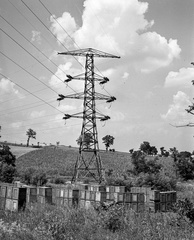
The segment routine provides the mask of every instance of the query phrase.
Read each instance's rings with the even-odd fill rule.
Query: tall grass
[[[152,239],[157,240],[161,239],[172,240],[194,239],[194,229],[191,225],[184,221],[180,220],[178,216],[174,213],[150,213],[146,212],[137,214],[131,210],[126,210],[121,207],[114,207],[106,211],[102,211],[98,212],[92,208],[88,209],[74,209],[66,207],[44,206],[34,205],[33,208],[18,213],[2,212],[0,214],[0,239],[7,240],[68,240],[108,240],[106,239],[115,240],[150,240]]]

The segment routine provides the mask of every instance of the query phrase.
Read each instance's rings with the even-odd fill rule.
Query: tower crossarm
[[[82,112],[74,114],[71,115],[69,114],[64,114],[66,115],[62,118],[66,120],[70,118],[79,118],[83,119],[84,113]],[[96,112],[96,114],[95,118],[100,120],[101,121],[105,121],[110,119],[111,118],[107,115],[102,114],[98,112]],[[90,120],[93,118],[92,114],[88,114],[87,119]]]
[[[185,109],[187,112],[194,115],[194,112],[191,111],[194,111],[194,104],[189,106],[188,105],[189,109]]]
[[[112,102],[116,100],[117,99],[113,96],[109,96],[99,93],[95,92],[94,95],[90,96],[87,96],[87,99],[90,100],[106,100],[106,102]],[[81,93],[78,93],[67,95],[66,96],[62,94],[57,95],[59,96],[60,97],[56,99],[59,101],[66,99],[64,98],[79,99],[84,99],[84,92],[79,92]]]
[[[85,74],[80,74],[76,76],[66,75],[67,79],[64,80],[65,83],[66,81],[66,83],[71,81],[74,80],[81,80],[85,81],[86,77],[85,79]],[[95,81],[99,81],[100,84],[104,84],[108,82],[110,80],[106,77],[104,77],[97,74],[94,74],[93,80]]]
[[[62,52],[61,52],[57,54],[64,55],[80,56],[94,55],[92,56],[96,57],[111,58],[120,58],[120,56],[118,56],[106,53],[92,48],[87,48],[85,49],[81,49],[72,51]]]

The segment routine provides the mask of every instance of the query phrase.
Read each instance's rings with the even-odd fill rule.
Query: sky
[[[148,141],[152,146],[156,146],[158,150],[163,147],[167,150],[175,146],[179,151],[194,151],[194,132],[192,127],[174,127],[194,123],[194,116],[186,112],[187,106],[192,105],[194,94],[194,87],[191,82],[194,78],[194,66],[190,64],[194,59],[194,0],[168,0],[158,1],[154,0],[59,0],[0,0],[0,113],[1,141],[8,141],[25,144],[27,140],[26,131],[30,128],[36,131],[36,139],[31,139],[30,144],[55,144],[59,141],[61,145],[72,146],[77,146],[76,141],[81,132],[82,119],[74,119],[62,120],[64,114],[73,114],[83,111],[83,100],[67,99],[57,102],[58,94],[68,95],[77,92],[84,92],[84,82],[75,80],[65,85],[66,73],[74,76],[84,72],[85,58],[56,54],[60,52],[88,48],[92,48],[115,55],[121,58],[94,58],[95,72],[100,75],[108,77],[110,81],[102,87],[96,82],[95,91],[118,99],[112,103],[100,100],[96,102],[97,110],[106,115],[110,116],[110,120],[103,122],[97,121],[98,137],[100,149],[106,149],[101,140],[106,134],[115,137],[113,148],[118,151],[123,151],[127,152],[131,149],[137,150],[143,141]]]

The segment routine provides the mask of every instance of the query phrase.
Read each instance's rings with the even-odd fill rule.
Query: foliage
[[[27,137],[28,135],[27,142],[27,148],[29,145],[30,138],[32,138],[36,139],[36,132],[32,129],[30,127],[26,133]]]
[[[18,213],[0,212],[0,239],[9,240],[24,240],[28,239],[33,240],[64,240],[62,239],[81,240],[129,240],[152,239],[167,239],[174,240],[193,239],[193,230],[190,224],[180,219],[178,213],[161,213],[153,214],[147,213],[137,214],[133,211],[128,210],[116,205],[111,207],[106,210],[95,211],[93,208],[86,209],[76,209],[65,207],[44,206],[34,205],[33,208]]]
[[[16,171],[15,162],[16,158],[15,157],[10,150],[10,147],[6,145],[3,145],[2,149],[0,149],[0,181],[11,183],[13,182],[14,178],[16,175]]]
[[[66,180],[65,182],[65,179],[59,176],[55,177],[54,180],[53,178],[51,182],[57,184],[65,184]]]
[[[185,157],[185,154],[179,154],[176,158],[176,167],[179,174],[184,180],[194,179],[194,159],[193,159],[190,157]]]
[[[158,190],[163,191],[177,190],[176,189],[176,182],[177,184],[176,178],[171,177],[161,173],[162,172],[155,174],[141,174],[135,178],[132,184],[135,186],[142,187],[142,186],[151,187]]]
[[[101,220],[101,223],[105,229],[107,229],[113,232],[120,231],[124,229],[125,227],[125,220],[124,209],[123,205],[119,205],[113,204],[108,208],[108,212],[106,208],[105,209],[104,211],[103,207],[100,211],[100,215],[99,216]]]
[[[85,133],[84,136],[82,136],[80,135],[78,139],[76,141],[78,145],[82,144],[86,149],[89,149],[90,148],[90,144],[93,143],[93,138],[91,133]]]
[[[144,173],[158,173],[160,170],[162,166],[157,161],[156,162],[157,158],[153,159],[146,159],[145,155],[140,151],[135,151],[132,155],[132,162],[134,166],[134,168],[132,172],[136,175],[143,172]]]
[[[43,170],[34,168],[30,167],[32,168],[29,168],[25,169],[21,174],[20,172],[20,177],[22,181],[23,182],[27,184],[32,185],[41,186],[46,184],[47,182],[47,178],[46,174]]]
[[[108,147],[109,149],[110,145],[113,145],[114,141],[114,137],[110,135],[107,135],[102,138],[104,145],[105,143],[106,151],[108,151]]]
[[[156,155],[157,153],[158,152],[156,147],[154,146],[150,146],[150,143],[146,141],[145,140],[142,144],[141,142],[140,149],[141,151],[148,155]]]
[[[174,207],[174,211],[178,213],[180,217],[185,217],[192,223],[194,223],[194,207],[193,203],[188,199],[186,198],[183,200],[178,200]]]
[[[164,147],[162,147],[160,148],[161,154],[161,156],[168,157],[169,156],[169,152],[164,149]]]

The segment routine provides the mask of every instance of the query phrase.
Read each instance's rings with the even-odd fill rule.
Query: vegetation
[[[46,184],[47,182],[47,176],[45,172],[41,169],[31,168],[33,167],[29,168],[25,169],[26,170],[20,173],[20,178],[23,183],[30,185],[41,186]]]
[[[85,134],[82,138],[81,134],[78,139],[76,141],[78,145],[82,144],[86,149],[89,149],[91,143],[93,143],[93,138],[91,134],[89,133],[85,133]]]
[[[10,147],[4,144],[0,150],[0,181],[6,182],[8,183],[12,183],[16,174],[16,169],[15,162],[16,158],[15,157],[10,150]]]
[[[36,139],[36,132],[30,128],[30,130],[29,128],[27,132],[26,133],[27,137],[28,135],[27,142],[27,148],[29,145],[30,138],[32,138]]]
[[[107,135],[102,138],[104,145],[105,143],[106,151],[108,151],[108,150],[111,144],[112,146],[114,143],[114,137],[110,135]]]
[[[146,141],[144,141],[140,146],[140,150],[143,152],[148,155],[156,155],[157,153],[158,152],[156,147],[154,146],[150,146],[150,143]]]
[[[107,210],[101,209],[95,210],[91,208],[86,210],[82,209],[73,209],[63,206],[65,207],[44,206],[34,205],[34,207],[24,212],[17,213],[1,212],[0,215],[0,238],[6,240],[10,239],[15,240],[27,239],[36,240],[62,240],[66,239],[81,240],[103,240],[107,239],[116,240],[123,240],[158,239],[174,240],[193,239],[193,228],[186,216],[182,217],[177,213],[170,212],[165,214],[161,213],[154,214],[150,213],[145,213],[137,214],[133,211],[127,210],[120,206],[113,206]]]

